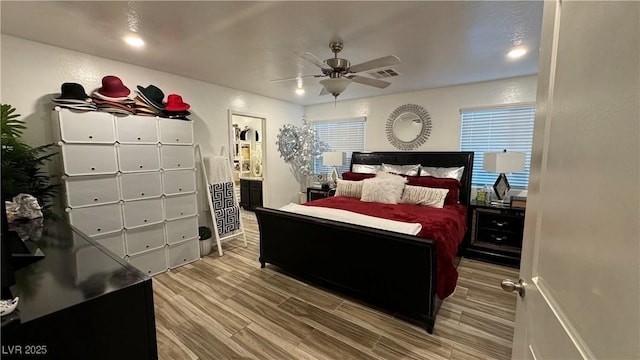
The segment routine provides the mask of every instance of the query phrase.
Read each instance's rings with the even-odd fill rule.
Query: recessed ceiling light
[[[144,46],[144,41],[137,35],[127,35],[123,37],[123,40],[129,45],[133,47],[139,48]]]
[[[299,87],[295,89],[295,93],[298,95],[304,95],[305,93],[305,92],[304,88]]]
[[[521,57],[525,55],[527,53],[527,49],[522,47],[518,47],[511,50],[507,55],[508,57],[512,59],[516,59]]]

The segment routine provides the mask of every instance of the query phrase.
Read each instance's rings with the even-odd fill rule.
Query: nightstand
[[[467,257],[477,258],[501,264],[519,267],[522,245],[525,209],[519,208],[515,208],[493,205],[489,203],[477,203],[472,200],[469,207],[470,233],[470,237],[466,252]]]
[[[324,189],[307,187],[307,201],[312,201],[318,199],[327,197],[332,196],[335,194],[335,189],[329,189],[331,188]]]

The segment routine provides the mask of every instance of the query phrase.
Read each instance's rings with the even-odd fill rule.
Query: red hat
[[[102,87],[97,90],[97,92],[105,96],[115,98],[128,96],[130,94],[130,90],[122,83],[121,79],[115,76],[109,75],[102,78]]]
[[[183,102],[183,100],[181,96],[177,94],[169,94],[167,98],[167,100],[165,110],[170,111],[184,111],[190,108],[189,104]]]

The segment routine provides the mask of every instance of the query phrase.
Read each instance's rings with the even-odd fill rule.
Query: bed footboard
[[[419,324],[432,334],[435,319],[436,305],[435,287],[436,277],[436,245],[434,241],[397,233],[296,214],[273,209],[259,207],[255,209],[260,232],[260,262],[262,267],[269,263],[279,267],[297,277],[329,287],[355,298],[360,299],[408,321]]]

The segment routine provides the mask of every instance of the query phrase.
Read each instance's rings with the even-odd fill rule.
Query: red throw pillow
[[[369,178],[375,177],[377,175],[375,174],[369,174],[359,173],[349,172],[345,172],[341,175],[343,180],[358,181],[363,180]]]
[[[450,189],[445,199],[445,205],[453,204],[457,204],[459,200],[459,190],[461,186],[461,182],[456,179],[448,178],[439,178],[428,176],[419,177],[417,176],[407,176],[408,181],[408,185],[421,186],[435,188],[439,188]]]

